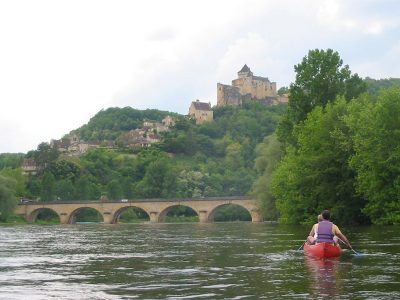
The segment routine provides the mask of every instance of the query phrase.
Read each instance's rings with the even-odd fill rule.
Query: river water
[[[243,223],[195,223],[168,224],[68,225],[24,225],[0,227],[0,299],[281,299],[400,299],[400,240],[399,227],[361,227],[342,230],[351,240],[355,249],[364,255],[358,256],[346,249],[340,259],[320,260],[305,257],[299,249],[310,228],[299,226],[294,227],[278,225]]]

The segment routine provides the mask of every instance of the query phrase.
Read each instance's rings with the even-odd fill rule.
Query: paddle
[[[305,240],[302,245],[301,245],[297,251],[301,250],[302,247],[303,249],[305,242],[306,244],[307,240]]]
[[[340,241],[345,245],[349,247],[355,254],[357,256],[359,256],[364,255],[360,252],[355,251],[352,247],[346,244],[343,240],[338,237],[337,237],[339,241]]]

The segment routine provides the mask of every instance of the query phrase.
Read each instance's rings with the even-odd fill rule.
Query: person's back
[[[351,249],[351,246],[346,236],[342,234],[338,227],[330,221],[330,213],[328,210],[324,210],[321,215],[323,220],[313,226],[307,239],[307,244],[313,244],[316,242],[325,242],[334,244],[338,243],[337,237],[341,238]],[[316,235],[316,237],[313,236]]]
[[[323,242],[330,243],[334,243],[333,236],[334,238],[333,229],[333,223],[329,221],[324,219],[323,221],[319,222],[318,227],[317,234],[317,238],[316,242],[318,243]]]

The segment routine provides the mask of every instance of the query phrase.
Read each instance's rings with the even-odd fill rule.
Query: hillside
[[[122,108],[111,108],[99,112],[85,125],[71,132],[70,135],[78,135],[81,140],[111,140],[115,143],[113,147],[100,147],[92,149],[79,156],[72,156],[67,152],[59,151],[47,143],[39,145],[38,150],[29,152],[27,157],[37,162],[40,169],[37,174],[30,176],[26,188],[19,196],[43,200],[78,200],[99,199],[102,195],[112,199],[130,198],[177,197],[196,197],[242,195],[247,194],[256,178],[256,173],[254,169],[255,147],[267,136],[274,132],[280,117],[286,110],[286,105],[267,106],[257,103],[246,103],[241,107],[228,106],[214,109],[214,122],[201,125],[197,125],[191,120],[177,114],[155,110],[136,110],[128,107]],[[123,137],[127,134],[142,129],[145,120],[161,121],[167,115],[175,117],[175,124],[167,131],[158,133],[160,141],[149,145],[137,148],[123,142]]]
[[[363,80],[367,83],[367,92],[370,94],[374,95],[378,95],[382,90],[394,87],[400,87],[400,78],[379,79],[374,79],[367,77]]]
[[[97,140],[115,140],[121,133],[139,128],[142,126],[144,120],[149,120],[161,122],[162,119],[169,115],[176,117],[180,116],[179,114],[153,109],[139,110],[128,107],[120,108],[115,107],[102,110],[89,120],[89,122],[76,130],[71,131],[70,135],[77,134],[81,139],[86,141]]]

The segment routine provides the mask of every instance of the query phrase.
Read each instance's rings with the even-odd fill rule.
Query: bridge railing
[[[58,201],[60,200],[54,201],[41,201],[23,202],[17,204],[19,205],[37,205],[60,204],[65,204],[88,203],[119,203],[123,202],[128,203],[151,202],[180,202],[203,201],[220,201],[247,200],[251,200],[252,198],[245,196],[225,196],[223,197],[207,197],[185,198],[154,198],[132,199],[106,200],[76,200],[64,201],[66,200]]]

